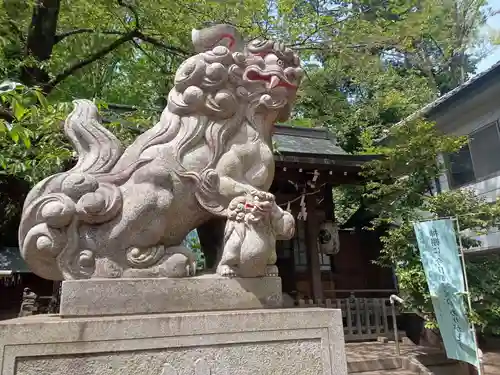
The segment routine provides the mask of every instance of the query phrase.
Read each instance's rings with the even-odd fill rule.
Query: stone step
[[[370,371],[366,372],[356,373],[356,375],[418,375],[417,373],[404,369],[393,369],[391,370],[380,370]]]
[[[421,355],[417,355],[417,360],[425,366],[440,366],[453,365],[457,363],[457,361],[456,360],[447,358],[446,354],[444,353],[428,353],[430,354]]]
[[[383,371],[398,369],[402,367],[402,362],[400,358],[392,357],[385,358],[380,358],[371,360],[349,361],[347,362],[348,373],[352,374],[357,373],[363,373],[371,371]]]
[[[427,366],[428,370],[434,375],[453,375],[464,374],[464,368],[458,363],[454,363],[456,364],[439,365]]]
[[[360,334],[355,334],[357,333],[350,334],[348,328],[344,327],[344,331],[345,341],[349,343],[361,343],[373,340],[377,340],[380,343],[394,343],[395,337],[393,332],[389,332],[382,336],[381,334],[377,336],[378,335],[374,333]],[[399,331],[399,342],[407,343],[408,338],[406,336],[406,332],[402,331]]]

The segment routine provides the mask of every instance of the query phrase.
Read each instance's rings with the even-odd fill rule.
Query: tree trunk
[[[25,53],[26,57],[33,57],[39,63],[50,59],[55,41],[60,4],[60,0],[37,0],[33,8],[32,17],[28,33]],[[37,64],[25,65],[21,68],[21,80],[23,84],[30,86],[38,85],[41,86],[49,82],[50,78],[48,73]]]

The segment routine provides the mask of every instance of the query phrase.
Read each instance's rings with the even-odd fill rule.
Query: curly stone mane
[[[223,146],[238,130],[244,122],[255,129],[258,137],[256,113],[261,106],[268,110],[280,108],[287,105],[290,100],[285,88],[278,88],[274,97],[263,91],[255,90],[255,75],[265,79],[270,73],[266,72],[266,55],[275,55],[281,62],[282,72],[272,71],[285,82],[291,83],[300,80],[301,71],[297,55],[283,44],[270,40],[254,40],[242,48],[241,37],[236,30],[225,25],[219,25],[203,33],[204,39],[198,42],[193,34],[195,49],[204,51],[182,62],[175,76],[173,89],[169,93],[167,105],[158,124],[135,140],[133,156],[127,150],[112,171],[117,172],[128,167],[146,150],[157,145],[171,145],[176,152],[175,157],[179,167],[183,169],[182,160],[185,153],[202,144],[207,145],[210,152],[210,161],[201,172],[212,167],[224,152]],[[221,44],[225,39],[219,36],[231,37],[227,47]]]

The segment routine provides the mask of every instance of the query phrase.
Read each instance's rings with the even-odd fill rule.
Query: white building
[[[436,123],[436,128],[447,134],[462,136],[468,136],[468,144],[455,155],[443,155],[441,161],[445,163],[446,171],[436,183],[436,189],[438,193],[452,189],[471,189],[488,201],[493,202],[500,196],[500,60],[494,66],[426,106],[416,114]],[[492,229],[489,234],[477,237],[482,243],[481,248],[493,249],[500,248],[500,229]]]

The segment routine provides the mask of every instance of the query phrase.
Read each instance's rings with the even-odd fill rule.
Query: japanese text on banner
[[[427,221],[414,224],[417,241],[436,317],[448,357],[454,359],[464,361],[474,365],[478,364],[475,338],[467,317],[463,296],[465,289],[462,269],[453,221],[449,219]]]

